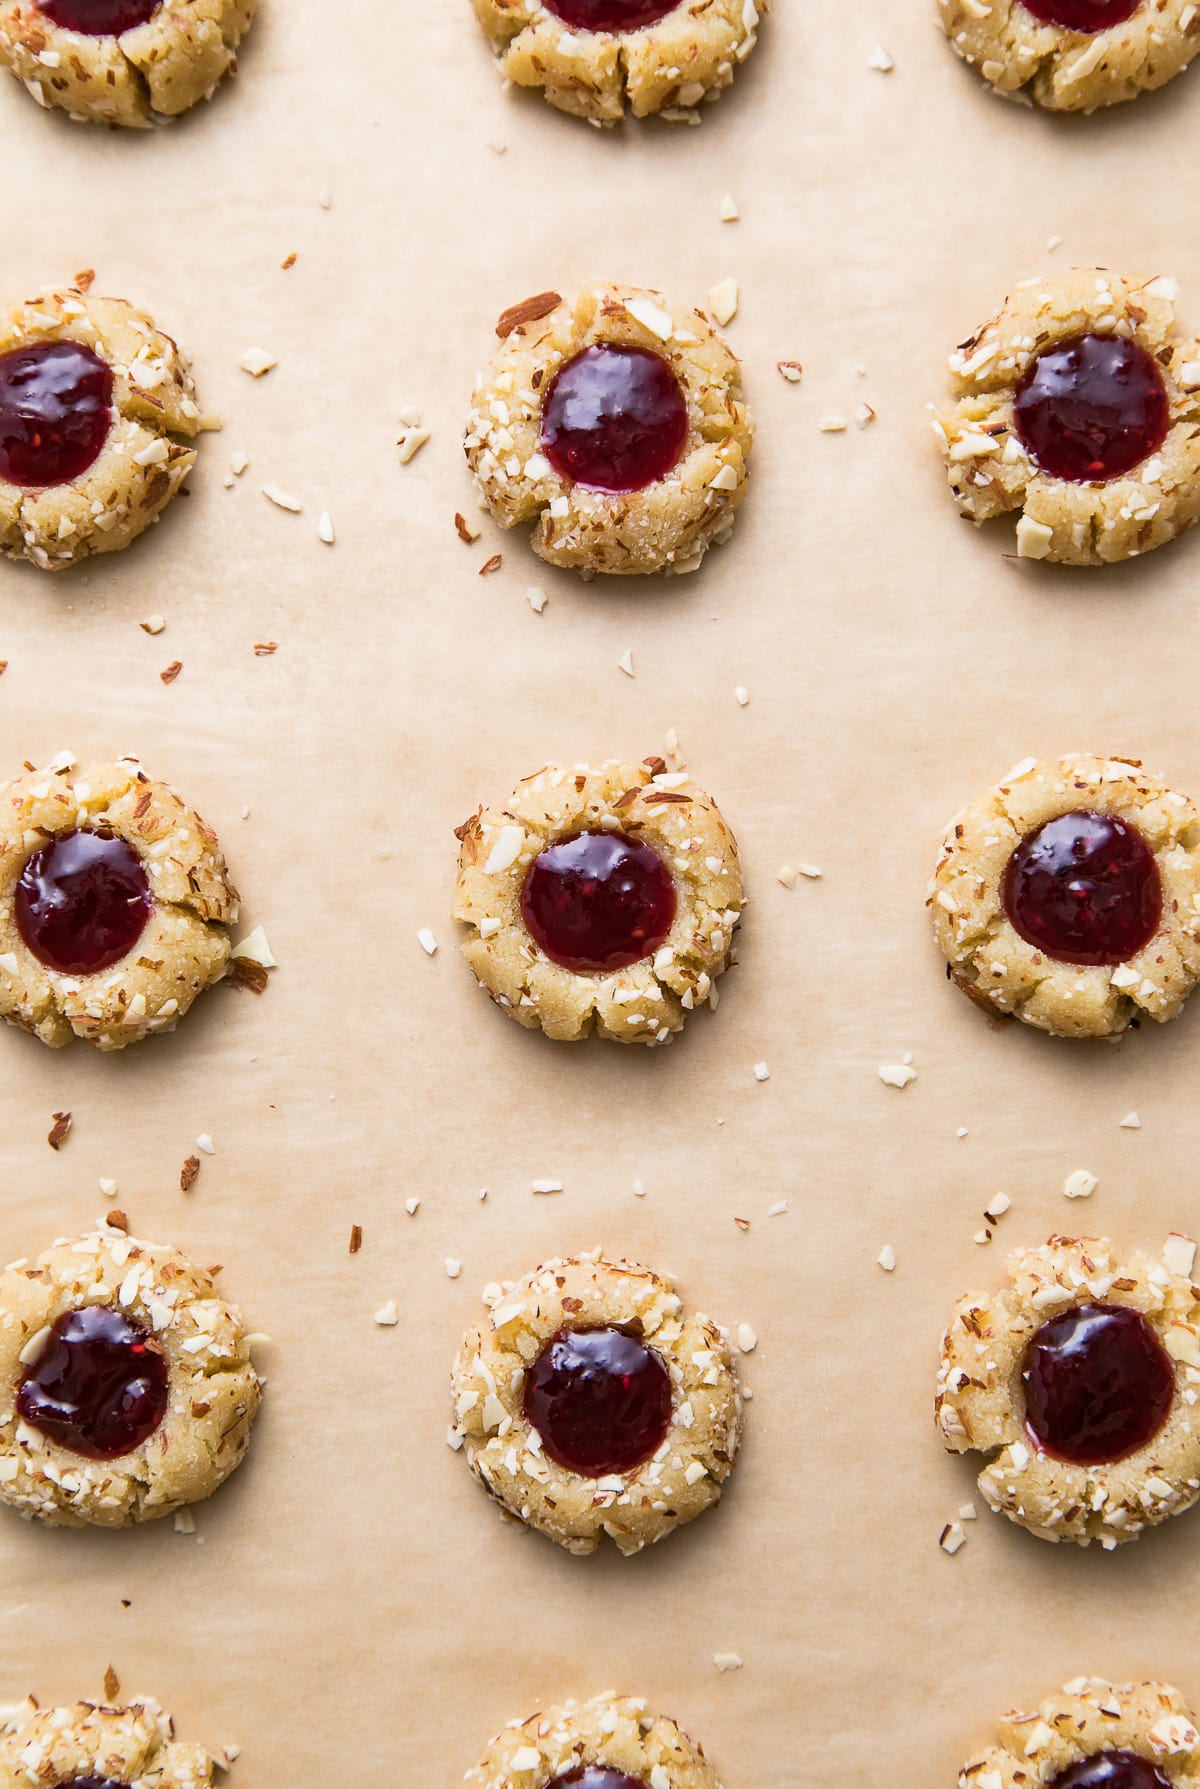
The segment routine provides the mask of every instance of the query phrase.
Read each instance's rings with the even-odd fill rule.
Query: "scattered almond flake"
[[[110,1663],[105,1670],[103,1684],[106,1701],[111,1705],[115,1703],[120,1691],[120,1683],[117,1673]]]
[[[390,1300],[375,1313],[374,1321],[378,1326],[385,1327],[395,1326],[398,1322],[397,1306],[394,1300]]]
[[[502,556],[499,552],[490,557],[479,569],[479,576],[487,576],[493,574],[502,567]]]
[[[408,465],[430,438],[430,431],[416,426],[405,430],[398,440],[399,457],[401,465]]]
[[[952,1556],[957,1553],[965,1543],[967,1537],[961,1525],[956,1521],[945,1526],[939,1540],[939,1544],[946,1553]]]
[[[710,290],[708,301],[709,311],[718,325],[724,327],[737,315],[739,304],[739,292],[737,282],[731,278],[726,278]]]
[[[1163,1262],[1169,1271],[1189,1279],[1193,1272],[1197,1248],[1196,1240],[1179,1233],[1171,1232],[1166,1239],[1163,1252]]]
[[[264,930],[260,925],[233,947],[232,958],[252,961],[269,970],[277,966],[277,961],[272,952]]]
[[[535,1194],[557,1194],[563,1192],[563,1183],[560,1179],[534,1179],[530,1184],[530,1191]]]
[[[185,1193],[189,1191],[194,1184],[200,1172],[201,1164],[199,1157],[195,1155],[191,1155],[185,1159],[180,1172],[180,1190]]]
[[[896,1255],[894,1247],[889,1244],[882,1248],[878,1257],[878,1265],[887,1273],[895,1272],[896,1262]]]
[[[638,322],[651,333],[663,341],[669,341],[674,333],[674,321],[670,313],[647,297],[635,296],[626,303],[625,310]]]
[[[770,1079],[770,1073],[768,1065],[765,1061],[760,1061],[754,1065],[753,1072],[756,1080],[760,1082],[764,1082]]]
[[[146,618],[139,624],[143,631],[151,635],[157,635],[164,631],[166,624],[165,618],[161,615],[155,614]]]
[[[786,382],[797,384],[803,379],[803,368],[802,363],[796,360],[779,360],[777,364],[777,369]]]
[[[740,1655],[734,1652],[718,1652],[713,1655],[713,1662],[719,1672],[724,1673],[738,1670],[743,1668],[743,1661]]]
[[[747,1323],[743,1323],[738,1326],[737,1333],[737,1342],[740,1352],[747,1355],[754,1351],[758,1343],[758,1337],[752,1326]]]
[[[421,423],[421,412],[415,405],[405,405],[398,413],[398,417],[402,426],[406,428],[418,427]],[[481,506],[486,508],[486,504],[481,500]]]
[[[1047,239],[1046,246],[1048,250],[1052,251],[1060,247],[1064,239],[1061,234],[1054,233]]]
[[[845,418],[837,414],[830,414],[823,417],[818,425],[820,432],[832,433],[843,432],[848,428]]]
[[[780,884],[789,889],[795,886],[799,873],[795,867],[785,864],[777,871],[777,879]]]
[[[1023,513],[1017,522],[1016,533],[1018,558],[1040,560],[1046,558],[1050,551],[1053,540],[1053,528]]]
[[[354,1223],[351,1227],[348,1253],[353,1256],[362,1250],[363,1232],[361,1225]]]
[[[868,66],[873,70],[884,73],[894,72],[895,60],[883,45],[877,45],[872,51],[868,61]]]
[[[165,438],[158,437],[132,455],[133,464],[143,467],[164,463],[168,459],[170,451],[169,445]]]
[[[215,1155],[216,1151],[212,1137],[207,1133],[202,1133],[195,1138],[196,1147],[204,1154],[211,1156]]]
[[[421,928],[416,935],[422,949],[427,955],[432,956],[437,952],[438,946],[436,938],[431,930],[427,928]]]
[[[640,1179],[635,1179],[632,1184],[632,1190],[633,1196],[641,1198],[646,1196],[646,1187]]]
[[[799,874],[806,879],[814,880],[821,879],[823,873],[820,867],[807,863],[802,863],[797,866]]]
[[[916,1072],[909,1064],[880,1065],[878,1072],[881,1080],[887,1086],[904,1090],[916,1077]]]
[[[968,1502],[961,1506],[958,1512],[958,1517],[960,1521],[974,1521],[978,1519],[978,1513],[976,1505],[972,1502]]]
[[[997,1192],[984,1208],[984,1217],[994,1220],[999,1218],[1009,1211],[1011,1207],[1011,1199],[1005,1192]]]
[[[456,1279],[460,1276],[462,1269],[462,1265],[460,1261],[451,1257],[447,1257],[444,1264],[447,1277],[451,1279]]]
[[[159,673],[161,681],[166,685],[173,683],[180,674],[183,668],[183,663],[179,660],[174,660]]]
[[[333,198],[331,192],[324,191],[318,195],[318,203],[319,207],[325,210],[331,209],[333,204]]]
[[[524,323],[539,320],[559,307],[562,303],[561,295],[555,291],[547,291],[521,301],[505,310],[499,318],[495,327],[497,336],[503,340]]]
[[[870,404],[864,401],[857,406],[855,413],[855,421],[860,429],[865,429],[876,420],[876,412]]]
[[[991,1231],[984,1230],[974,1233],[973,1242],[978,1246],[982,1246],[990,1243],[991,1239]]]
[[[318,537],[325,545],[335,545],[336,536],[333,522],[330,513],[326,511],[321,513],[318,523]]]
[[[271,641],[255,642],[253,646],[253,655],[260,658],[273,656],[278,651],[278,642]]]
[[[238,451],[231,456],[230,467],[231,471],[235,477],[239,477],[245,472],[249,465],[249,458],[244,452]]]
[[[733,1220],[737,1228],[743,1233],[748,1233],[751,1227],[751,1220],[746,1218],[735,1216]]]
[[[529,1746],[522,1746],[515,1750],[508,1762],[510,1771],[518,1774],[537,1770],[542,1762],[541,1756],[536,1748]]]
[[[635,677],[635,672],[633,658],[633,652],[631,648],[627,648],[618,661],[618,669],[631,678]]]
[[[301,513],[303,506],[302,501],[287,491],[277,486],[269,484],[262,487],[262,494],[275,506],[290,513]]]
[[[961,1139],[967,1137],[969,1133],[967,1127],[960,1126],[956,1130],[956,1138]]]
[[[298,259],[298,255],[296,251],[290,251],[281,263],[281,270],[287,271],[294,267]]]
[[[740,212],[732,193],[726,193],[721,199],[719,207],[719,219],[724,222],[737,221],[740,217]]]
[[[507,144],[501,141],[490,139],[486,139],[486,145],[492,152],[498,156],[503,156],[507,151]]]
[[[47,1138],[50,1147],[56,1151],[60,1149],[71,1129],[73,1121],[71,1111],[53,1113],[53,1123]]]
[[[1138,1129],[1142,1128],[1142,1122],[1137,1111],[1133,1110],[1126,1114],[1119,1124],[1119,1128],[1134,1129]]]
[[[739,706],[748,706],[750,699],[750,695],[748,690],[743,686],[736,686],[734,692],[735,698]]]
[[[469,520],[460,512],[455,512],[454,519],[454,525],[459,538],[465,544],[470,544],[479,539],[482,531],[473,520]]]
[[[789,1208],[787,1200],[781,1200],[776,1202],[768,1208],[767,1217],[775,1217],[786,1214]]]
[[[544,610],[548,601],[548,594],[539,587],[529,587],[526,591],[526,597],[534,613],[541,614]]]
[[[189,1536],[196,1535],[196,1524],[195,1517],[190,1509],[185,1508],[175,1512],[174,1519],[174,1531],[178,1534]]]
[[[1089,1198],[1094,1192],[1098,1184],[1098,1177],[1084,1169],[1078,1169],[1067,1177],[1063,1189],[1065,1196],[1071,1199]]]
[[[99,1181],[99,1187],[102,1193],[105,1198],[112,1198],[116,1197],[118,1190],[118,1184],[116,1180],[111,1178],[101,1177]]]
[[[239,368],[257,380],[277,366],[277,358],[264,349],[257,347],[251,347],[244,352],[239,361]]]

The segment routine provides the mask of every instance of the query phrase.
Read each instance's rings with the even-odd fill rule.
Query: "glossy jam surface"
[[[118,1311],[104,1306],[91,1306],[64,1314],[55,1322],[43,1347],[25,1371],[17,1393],[16,1408],[23,1419],[59,1445],[92,1459],[112,1459],[136,1449],[154,1433],[166,1413],[168,1372],[164,1358],[151,1344],[149,1334]]]
[[[609,1766],[586,1765],[554,1778],[545,1789],[646,1789],[644,1782]]]
[[[523,1399],[525,1416],[540,1435],[547,1455],[568,1471],[595,1478],[632,1471],[655,1453],[669,1431],[673,1410],[670,1375],[661,1357],[635,1336],[617,1328],[561,1329],[527,1371]]]
[[[677,464],[688,436],[687,404],[673,370],[661,356],[643,349],[600,343],[590,346],[564,365],[551,382],[543,404],[541,438],[543,451],[559,475],[585,487],[614,494],[638,491],[667,476]]]
[[[60,27],[88,36],[115,36],[145,23],[158,11],[161,0],[37,0],[39,10]]]
[[[679,0],[545,0],[548,10],[573,30],[596,32],[631,32],[655,24],[675,8]]]
[[[1157,930],[1162,910],[1162,887],[1155,859],[1139,830],[1120,818],[1081,809],[1050,820],[1022,840],[1008,862],[1002,893],[1006,913],[1020,936],[1055,960],[1083,965],[1117,965],[1145,947]]]
[[[128,1789],[128,1786],[119,1780],[105,1777],[87,1776],[74,1778],[62,1788],[65,1789]]]
[[[1123,23],[1139,10],[1144,0],[1022,0],[1025,9],[1042,23],[1060,26],[1068,30],[1089,33],[1101,31]]]
[[[640,840],[619,832],[582,832],[562,839],[545,848],[530,865],[521,893],[522,916],[533,939],[551,960],[575,972],[607,972],[629,966],[660,948],[675,918],[677,895],[672,877],[656,851]]]
[[[86,471],[98,457],[110,430],[113,379],[110,367],[80,343],[68,341],[35,343],[0,356],[0,478],[24,488],[39,488],[68,483]]]
[[[1144,1315],[1130,1308],[1092,1302],[1077,1306],[1044,1323],[1029,1343],[1022,1369],[1028,1431],[1040,1450],[1059,1459],[1084,1466],[1117,1462],[1147,1444],[1161,1428],[1173,1400],[1175,1367]]]
[[[148,880],[139,858],[126,843],[109,832],[80,830],[57,837],[28,861],[15,889],[14,910],[19,934],[30,951],[46,966],[62,973],[84,975],[99,972],[118,962],[137,944],[153,906]]]
[[[1169,404],[1160,373],[1152,357],[1137,343],[1120,337],[1085,334],[1059,342],[1043,350],[1030,365],[1014,393],[1015,432],[1043,473],[1071,482],[1103,482],[1129,473],[1161,447],[1169,424]]]
[[[1122,1750],[1110,1750],[1094,1754],[1060,1772],[1052,1781],[1048,1789],[1171,1789],[1171,1780],[1148,1759],[1136,1753]]]

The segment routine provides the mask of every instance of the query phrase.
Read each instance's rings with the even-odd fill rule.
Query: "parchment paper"
[[[2,1036],[4,1255],[28,1254],[95,1219],[109,1175],[136,1231],[225,1264],[224,1284],[270,1344],[268,1397],[246,1467],[198,1516],[197,1532],[61,1533],[0,1520],[0,1689],[50,1700],[99,1694],[105,1668],[172,1708],[186,1737],[242,1745],[241,1789],[451,1789],[499,1724],[554,1699],[612,1688],[645,1695],[703,1740],[731,1789],[874,1780],[909,1789],[944,1784],[1001,1712],[1085,1671],[1169,1677],[1200,1698],[1195,1515],[1114,1556],[1049,1548],[982,1511],[956,1559],[937,1546],[974,1476],[939,1450],[930,1419],[937,1339],[957,1292],[998,1282],[1004,1248],[1080,1227],[1146,1246],[1196,1224],[1194,1107],[1200,1012],[1107,1049],[992,1028],[945,984],[921,901],[943,821],[1026,752],[1125,751],[1200,791],[1195,540],[1102,575],[1016,564],[1004,530],[976,535],[953,514],[922,407],[943,391],[944,356],[1020,278],[1075,260],[1178,274],[1184,321],[1200,323],[1194,76],[1113,115],[1058,122],[991,100],[940,40],[927,0],[779,5],[754,58],[700,128],[593,130],[500,87],[465,0],[265,0],[234,92],[161,135],[120,138],[39,114],[14,82],[0,86],[8,295],[94,265],[98,288],[144,302],[192,353],[204,404],[224,414],[185,500],[134,550],[57,581],[11,566],[0,575],[1,766],[135,749],[220,830],[247,906],[281,961],[263,998],[214,990],[175,1035],[108,1059]],[[595,276],[650,283],[689,303],[732,274],[743,296],[732,330],[761,434],[736,540],[691,580],[587,585],[539,566],[519,534],[462,545],[451,518],[473,502],[458,446],[466,399],[502,307]],[[758,1331],[745,1455],[723,1508],[643,1558],[576,1560],[505,1525],[445,1443],[447,1368],[485,1282],[592,1243],[673,1269],[695,1305]],[[551,1046],[508,1023],[474,987],[448,921],[458,821],[548,759],[656,752],[669,727],[740,835],[753,900],[721,1006],[665,1052]],[[394,447],[402,407],[419,407],[433,438],[404,468]],[[997,1188],[1014,1202],[990,1248],[971,1241]],[[1101,1177],[1091,1205],[1067,1205],[1061,1183],[1080,1165]],[[177,1173],[203,1131],[217,1146],[186,1197]],[[818,423],[867,399],[879,421],[826,436]],[[876,1072],[910,1050],[920,1078],[900,1094]],[[280,357],[259,384],[237,368],[252,344]],[[45,1144],[53,1111],[71,1109],[75,1129],[57,1156]],[[775,871],[802,859],[825,874],[785,891]],[[298,518],[262,498],[268,481],[304,498]],[[235,450],[252,462],[232,491],[222,481]],[[718,1676],[713,1652],[739,1651],[744,1669]],[[805,362],[801,387],[779,378],[778,358]],[[867,66],[880,41],[897,59],[890,76]],[[742,221],[717,221],[728,189]],[[393,1297],[397,1328],[371,1319]]]

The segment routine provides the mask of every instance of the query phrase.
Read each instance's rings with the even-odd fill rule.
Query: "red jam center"
[[[1163,1426],[1173,1400],[1175,1367],[1143,1314],[1128,1307],[1087,1302],[1049,1320],[1034,1334],[1022,1366],[1028,1432],[1040,1450],[1056,1458],[1084,1466],[1118,1462],[1147,1444]]]
[[[531,864],[521,892],[522,917],[535,942],[551,960],[575,972],[602,972],[622,969],[656,951],[669,933],[678,904],[674,883],[662,859],[649,845],[621,832],[582,832],[562,839],[545,848]]]
[[[673,370],[659,354],[636,348],[598,342],[584,350],[560,368],[547,391],[542,414],[541,443],[547,459],[561,476],[588,488],[614,493],[639,491],[667,476],[678,462],[688,435],[687,405]]]
[[[98,457],[110,430],[113,381],[111,368],[87,348],[72,340],[32,344],[0,356],[0,478],[21,487],[45,487],[68,483],[86,471]]]
[[[64,1789],[128,1789],[128,1786],[119,1780],[105,1777],[88,1776],[73,1778],[68,1784],[64,1785]]]
[[[670,1375],[661,1357],[635,1336],[617,1328],[562,1329],[541,1353],[526,1374],[523,1402],[525,1416],[538,1432],[549,1457],[567,1470],[592,1479],[632,1471],[655,1453],[669,1431],[673,1409]]]
[[[1078,32],[1093,33],[1122,24],[1138,10],[1143,0],[1022,0],[1026,10],[1042,22]]]
[[[1072,482],[1100,482],[1123,476],[1145,461],[1162,445],[1169,423],[1169,404],[1158,366],[1140,344],[1121,337],[1085,334],[1047,346],[1032,362],[1017,388],[1014,399],[1015,430],[1020,440],[1044,474]]]
[[[585,1765],[552,1779],[545,1789],[646,1789],[645,1783],[609,1766]]]
[[[104,1306],[91,1306],[64,1314],[53,1325],[45,1345],[25,1373],[17,1391],[16,1408],[23,1419],[58,1444],[90,1459],[112,1459],[136,1449],[154,1433],[166,1414],[168,1377],[165,1359],[153,1346],[146,1331],[130,1322],[122,1313]]]
[[[1059,1773],[1052,1781],[1049,1789],[1171,1789],[1171,1780],[1148,1759],[1136,1753],[1124,1750],[1112,1750],[1094,1754]]]
[[[139,858],[126,843],[109,832],[80,830],[57,837],[28,861],[15,890],[14,909],[19,935],[33,955],[50,969],[67,974],[92,974],[110,967],[129,953],[139,940],[153,906],[148,880]]]
[[[1162,888],[1155,859],[1139,830],[1118,817],[1082,810],[1056,817],[1023,838],[1007,865],[1002,892],[1006,913],[1021,937],[1054,960],[1083,965],[1117,965],[1138,953],[1153,939],[1162,914]]]
[[[679,0],[545,0],[548,10],[574,30],[594,32],[632,32],[657,23],[679,4]]]
[[[158,10],[161,0],[36,0],[39,8],[52,22],[65,29],[89,36],[119,35],[148,21]]]

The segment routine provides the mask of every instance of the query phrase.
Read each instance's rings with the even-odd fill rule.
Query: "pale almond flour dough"
[[[472,930],[462,952],[488,995],[521,1025],[562,1041],[577,1041],[592,1033],[622,1043],[667,1044],[697,1006],[717,1004],[717,980],[732,962],[733,936],[746,902],[736,844],[714,802],[682,772],[669,772],[660,758],[636,766],[613,760],[599,766],[547,767],[522,781],[505,807],[481,809],[457,830],[461,848],[453,917]],[[534,943],[521,914],[521,891],[531,863],[549,843],[582,830],[621,830],[655,848],[674,877],[678,908],[667,940],[655,953],[623,969],[591,973],[570,970],[550,960]]]
[[[244,1459],[261,1394],[240,1312],[218,1294],[213,1275],[165,1245],[140,1241],[108,1227],[75,1240],[58,1240],[33,1263],[16,1262],[0,1273],[0,1499],[27,1515],[55,1525],[122,1527],[164,1516],[212,1494]],[[84,1457],[50,1439],[21,1418],[14,1403],[25,1365],[36,1357],[46,1330],[66,1312],[96,1305],[109,1305],[149,1332],[168,1366],[168,1408],[160,1426],[140,1447],[111,1461]]]
[[[1115,1685],[1102,1678],[1082,1676],[1072,1680],[1032,1712],[1012,1711],[998,1722],[1000,1742],[969,1762],[959,1773],[959,1789],[1037,1789],[1066,1770],[1104,1751],[1127,1750],[1149,1760],[1178,1789],[1194,1789],[1200,1781],[1200,1738],[1185,1698],[1172,1686],[1155,1682]]]
[[[580,1703],[570,1702],[509,1725],[493,1740],[480,1764],[466,1774],[466,1783],[474,1789],[543,1789],[557,1778],[589,1765],[611,1768],[657,1789],[721,1789],[720,1781],[701,1749],[669,1718],[648,1713],[644,1700],[605,1694]]]
[[[625,1261],[608,1261],[598,1253],[547,1262],[520,1281],[487,1288],[488,1319],[466,1334],[453,1368],[451,1446],[463,1449],[475,1475],[510,1513],[576,1554],[589,1554],[607,1534],[626,1556],[638,1552],[717,1503],[736,1459],[741,1435],[742,1403],[726,1333],[706,1316],[686,1313],[670,1279]],[[547,1456],[521,1405],[526,1370],[561,1329],[625,1328],[661,1357],[672,1379],[673,1417],[667,1436],[655,1455],[631,1472],[598,1479],[572,1473]]]
[[[24,773],[0,789],[0,1015],[55,1048],[79,1038],[109,1052],[174,1026],[200,992],[222,977],[231,951],[225,928],[238,918],[238,900],[217,837],[167,784],[151,779],[134,758],[81,768],[68,756],[41,770]],[[25,865],[52,837],[84,827],[108,830],[125,841],[140,858],[155,901],[142,934],[128,955],[110,968],[89,975],[67,975],[43,965],[23,943],[14,916],[14,895]]]
[[[0,1709],[0,1784],[5,1789],[56,1789],[79,1778],[111,1779],[132,1789],[206,1789],[213,1783],[214,1759],[203,1747],[176,1741],[172,1721],[153,1700],[143,1700],[122,1708],[83,1702],[67,1707],[40,1708],[32,1697],[17,1707]]]
[[[71,287],[46,290],[0,315],[0,355],[37,342],[79,341],[113,369],[112,419],[107,439],[97,459],[75,481],[41,488],[18,486],[0,478],[0,551],[11,558],[28,560],[43,571],[61,571],[95,554],[110,553],[126,547],[161,515],[195,464],[196,452],[172,437],[194,438],[203,426],[190,370],[177,345],[147,315],[124,300],[92,296]]]
[[[597,32],[572,30],[537,0],[474,0],[476,13],[497,54],[504,77],[519,86],[541,89],[549,102],[559,110],[608,124],[622,119],[627,103],[637,118],[657,113],[671,120],[688,119],[700,102],[717,99],[755,47],[763,0],[683,0],[655,24],[630,32]]]
[[[1101,31],[1083,32],[1040,21],[1017,0],[936,0],[942,24],[957,53],[1003,96],[1027,95],[1050,110],[1086,112],[1133,98],[1140,92],[1160,87],[1187,67],[1200,48],[1200,11],[1193,0],[1145,0],[1126,21]]]
[[[937,1420],[943,1443],[952,1453],[980,1452],[990,1456],[977,1481],[989,1506],[1043,1539],[1087,1544],[1096,1539],[1108,1550],[1138,1537],[1144,1529],[1190,1508],[1200,1494],[1200,1290],[1192,1282],[1196,1244],[1181,1236],[1172,1236],[1158,1262],[1139,1252],[1118,1258],[1106,1239],[1052,1237],[1045,1246],[1015,1251],[1008,1260],[1009,1285],[995,1296],[968,1294],[960,1299],[943,1344],[936,1403]],[[1075,1305],[1092,1301],[1134,1308],[1145,1316],[1176,1365],[1175,1396],[1163,1427],[1144,1447],[1114,1463],[1083,1466],[1042,1454],[1026,1431],[1021,1369],[1028,1344],[1041,1325]]]
[[[42,107],[65,109],[73,119],[141,129],[182,113],[213,94],[225,75],[236,71],[236,52],[254,17],[257,0],[166,0],[148,21],[119,35],[91,36],[68,30],[46,17],[34,0],[0,0],[0,58]]]
[[[727,343],[699,311],[670,306],[657,291],[595,283],[584,288],[572,304],[551,292],[513,308],[500,319],[501,348],[473,394],[465,442],[466,456],[492,516],[505,528],[533,522],[533,549],[545,562],[586,573],[631,574],[695,571],[710,546],[727,540],[744,497],[754,428],[741,396],[741,367]],[[563,480],[541,449],[541,400],[559,368],[596,342],[634,347],[658,354],[674,371],[688,408],[688,435],[679,461],[667,476],[639,491],[612,494]]]
[[[978,525],[1000,515],[1017,514],[1017,555],[1065,564],[1094,566],[1129,559],[1176,539],[1200,518],[1200,340],[1175,335],[1176,282],[1166,277],[1136,278],[1097,268],[1075,268],[1047,279],[1029,280],[1008,296],[1000,310],[949,357],[956,395],[954,404],[935,413],[934,430],[945,457],[948,480],[961,513]],[[1014,394],[1029,364],[1044,348],[1081,334],[1125,336],[1139,343],[1158,365],[1169,401],[1169,428],[1161,448],[1128,474],[1100,483],[1077,483],[1044,474],[1020,441],[1014,427]]]
[[[950,825],[927,896],[936,934],[956,984],[987,1013],[1012,1016],[1056,1036],[1097,1038],[1117,1035],[1142,1016],[1162,1022],[1177,1016],[1200,975],[1200,812],[1189,798],[1171,790],[1134,760],[1073,754],[1056,761],[1025,760],[997,787],[967,806]],[[1080,810],[1116,815],[1138,829],[1153,854],[1162,884],[1163,910],[1157,932],[1140,952],[1117,966],[1088,966],[1056,961],[1018,934],[1003,905],[1003,880],[1011,854],[1024,838],[1053,817]]]

